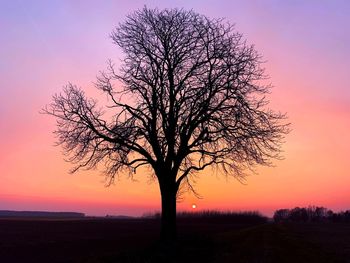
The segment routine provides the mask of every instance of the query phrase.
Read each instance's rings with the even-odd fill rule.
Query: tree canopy
[[[71,162],[78,164],[73,171],[83,168],[91,169],[100,164],[104,165],[106,174],[112,180],[126,169],[133,173],[141,166],[149,166],[159,182],[162,196],[167,194],[176,195],[180,186],[188,187],[194,191],[191,178],[207,167],[219,168],[225,175],[231,175],[239,179],[244,177],[244,171],[256,165],[269,165],[271,160],[280,157],[280,147],[284,136],[288,131],[288,124],[284,123],[285,115],[268,109],[268,102],[265,96],[269,93],[270,86],[265,84],[267,77],[262,66],[262,58],[252,45],[247,44],[242,34],[238,33],[231,24],[221,19],[211,19],[195,12],[181,9],[149,9],[145,7],[129,15],[111,34],[112,41],[125,53],[121,66],[118,71],[111,60],[107,70],[100,73],[95,86],[109,97],[111,104],[101,107],[95,99],[87,98],[84,91],[71,84],[67,85],[61,94],[55,95],[51,104],[46,107],[45,112],[56,117],[58,144],[62,145]],[[110,118],[105,118],[107,111]]]

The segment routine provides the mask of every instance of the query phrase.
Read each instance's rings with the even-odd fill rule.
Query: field
[[[81,219],[32,219],[0,219],[0,263],[31,262],[49,262],[53,263],[64,262],[84,262],[88,263],[121,262],[244,262],[259,262],[263,263],[284,262],[310,263],[315,262],[350,262],[350,224],[330,223],[289,223],[283,224],[230,222],[226,220],[221,222],[206,220],[183,218],[178,222],[179,240],[172,250],[161,244],[158,239],[159,231],[159,221],[155,219],[95,219],[91,218]]]

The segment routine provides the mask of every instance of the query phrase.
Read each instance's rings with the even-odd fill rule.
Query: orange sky
[[[184,7],[212,17],[224,17],[234,24],[267,60],[266,68],[274,86],[270,99],[272,108],[288,113],[292,128],[283,147],[285,160],[274,162],[276,167],[257,167],[258,173],[247,177],[245,186],[232,178],[212,175],[209,169],[198,178],[197,188],[203,199],[197,199],[192,195],[187,195],[179,205],[180,209],[190,209],[192,203],[196,203],[199,209],[257,210],[269,215],[276,209],[312,205],[322,205],[335,210],[350,209],[350,176],[348,169],[350,150],[350,73],[350,35],[349,22],[350,4],[346,1],[222,1],[218,4],[214,1],[135,1],[132,5],[125,1],[105,1],[103,5],[96,1],[83,2],[57,1],[47,1],[15,2],[9,1],[0,8],[0,136],[0,209],[28,210],[79,211],[92,215],[119,214],[137,215],[159,209],[160,198],[157,182],[149,182],[145,172],[135,175],[136,182],[123,177],[109,188],[104,186],[104,177],[97,171],[80,172],[73,175],[68,174],[71,165],[63,160],[60,148],[53,146],[55,139],[51,132],[55,129],[55,121],[48,116],[38,114],[40,109],[50,101],[53,94],[59,92],[66,83],[71,82],[86,89],[92,95],[92,84],[99,70],[104,70],[108,57],[117,61],[121,55],[108,36],[118,22],[122,21],[125,15],[146,4],[150,7]]]

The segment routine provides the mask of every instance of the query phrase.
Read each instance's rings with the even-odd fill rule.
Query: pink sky
[[[149,181],[145,172],[136,175],[137,182],[133,182],[124,177],[113,186],[105,188],[104,177],[97,171],[80,172],[73,175],[67,173],[71,165],[63,160],[60,147],[53,147],[55,140],[52,132],[55,128],[55,121],[48,116],[39,114],[40,109],[50,102],[53,94],[60,92],[63,86],[69,82],[77,84],[93,95],[93,82],[99,70],[104,70],[108,58],[118,61],[122,54],[112,43],[108,36],[115,26],[125,18],[126,14],[144,6],[161,8],[170,7],[183,7],[213,17],[226,17],[263,56],[267,62],[265,66],[274,86],[270,99],[272,108],[288,113],[293,130],[287,137],[283,147],[285,160],[275,162],[275,167],[258,167],[258,173],[247,177],[246,186],[231,178],[211,175],[209,170],[198,179],[197,190],[204,198],[198,200],[189,194],[179,205],[180,209],[190,209],[191,203],[196,203],[199,209],[257,210],[269,215],[277,208],[313,205],[326,206],[336,211],[350,209],[350,174],[348,170],[350,151],[350,26],[350,5],[348,1],[132,1],[76,1],[1,1],[0,9],[0,209],[28,210],[79,211],[92,215],[119,214],[137,215],[159,209],[160,198],[157,183]]]

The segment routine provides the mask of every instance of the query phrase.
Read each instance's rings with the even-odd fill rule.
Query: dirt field
[[[0,219],[0,263],[33,262],[37,263],[44,262],[92,262],[96,263],[113,262],[245,262],[280,262],[295,262],[300,263],[325,262],[350,262],[350,225],[333,223],[325,224],[274,224],[270,223],[257,225],[248,224],[203,222],[196,220],[180,220],[178,224],[179,232],[179,240],[176,246],[171,250],[158,242],[159,229],[159,221],[152,219],[90,219],[66,220]]]

